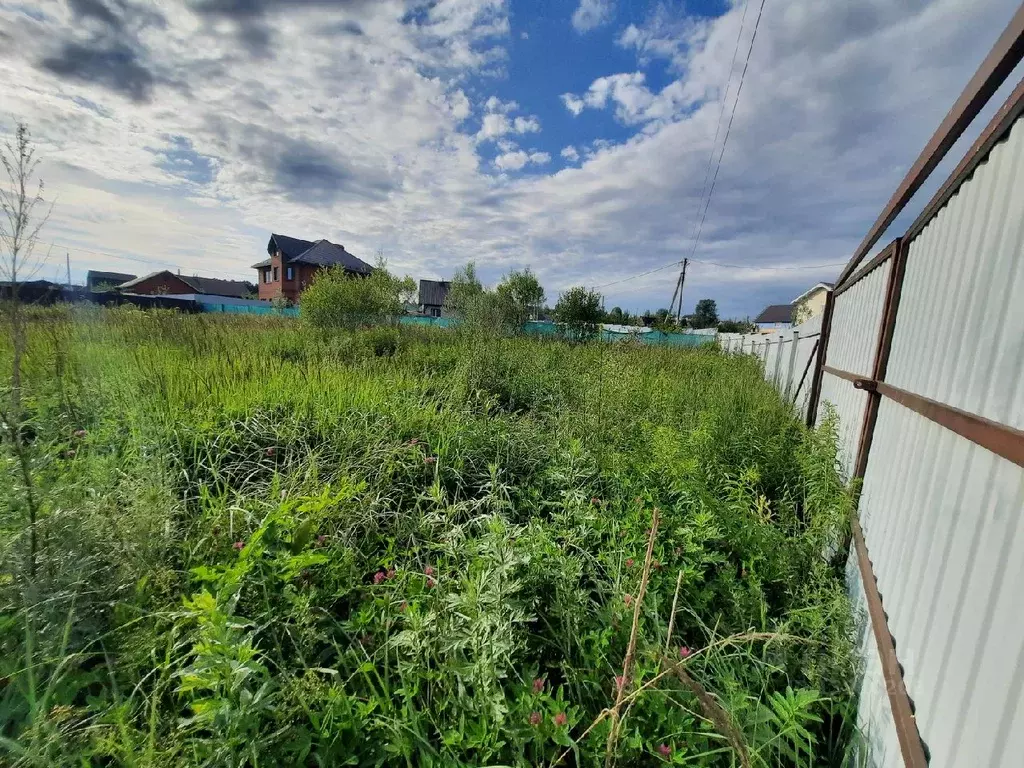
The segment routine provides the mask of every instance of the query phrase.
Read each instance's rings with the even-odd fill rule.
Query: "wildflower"
[[[233,548],[236,550],[241,550],[245,547],[245,542],[240,540],[239,541],[235,541],[233,544]]]
[[[272,447],[267,447],[265,450],[265,455],[268,457],[274,457],[276,452],[275,448],[271,446]]]
[[[74,449],[69,449],[65,451],[65,457],[69,459],[74,458],[76,455],[76,450]]]
[[[532,685],[534,694],[539,694],[543,690],[545,683],[544,678],[535,678]]]
[[[399,607],[399,611],[403,613],[407,611],[408,607],[408,605],[407,601],[403,601],[400,605]]]
[[[631,558],[628,558],[625,562],[625,566],[628,568],[632,568],[634,564],[634,560],[631,556]]]
[[[373,580],[374,584],[379,584],[383,582],[386,578],[386,574],[382,571],[379,571],[374,574]]]
[[[633,600],[633,596],[630,594],[626,594],[623,598],[624,602],[627,607],[631,606]]]
[[[641,503],[642,501],[642,500],[641,496],[636,496],[635,498],[635,502],[637,503]]]
[[[326,534],[322,534],[317,537],[316,541],[318,546],[324,546],[328,540],[328,536]]]
[[[592,497],[590,501],[591,504],[596,506],[601,504],[601,500],[600,499],[596,497]]]
[[[558,712],[553,719],[553,721],[556,727],[560,727],[564,726],[567,722],[567,717],[564,712]]]
[[[539,726],[542,721],[542,717],[540,713],[535,711],[530,714],[529,719],[530,724],[534,726]]]
[[[619,536],[620,538],[624,538],[626,536],[626,532],[627,533],[625,529],[621,530],[620,531]]]
[[[80,439],[86,437],[87,433],[86,429],[78,429],[73,433],[74,437]]]
[[[394,577],[396,573],[395,568],[392,567],[388,568],[386,572],[385,577],[390,580],[390,579],[395,578]]]
[[[663,743],[658,746],[658,752],[665,758],[669,758],[672,752],[671,747]]]
[[[625,676],[620,675],[614,678],[615,686],[616,690],[621,690],[625,685]]]
[[[686,659],[691,655],[692,651],[686,646],[681,646],[679,649],[679,655],[681,659]]]
[[[419,438],[413,437],[408,441],[408,445],[413,446],[417,445],[419,442]]]
[[[652,564],[652,565],[655,570],[659,570],[662,568],[662,564],[658,560],[654,560]]]
[[[424,570],[424,574],[429,577],[433,576],[435,573],[434,567],[427,565]]]
[[[674,555],[677,559],[681,556],[682,552],[682,548],[678,547],[677,546],[674,550]]]
[[[436,463],[437,459],[437,457],[433,456],[428,456],[424,458],[424,463],[428,465],[432,465]]]
[[[427,588],[432,588],[436,585],[436,581],[432,578],[428,577],[426,581],[426,584]]]

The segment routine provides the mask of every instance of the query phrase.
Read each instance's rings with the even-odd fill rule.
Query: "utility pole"
[[[673,295],[673,303],[669,308],[671,313],[674,307],[676,310],[675,318],[677,327],[681,319],[683,300],[683,292],[685,281],[686,270],[688,265],[688,258],[684,258],[680,275],[677,281],[677,288]],[[678,304],[675,303],[677,293],[678,295]]]
[[[70,259],[69,252],[66,252],[66,272],[67,286],[70,291],[72,286],[71,282],[70,263]]]

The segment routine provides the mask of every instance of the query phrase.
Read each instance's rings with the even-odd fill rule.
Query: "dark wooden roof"
[[[346,271],[367,274],[373,271],[373,267],[350,253],[342,246],[322,239],[300,254],[294,257],[286,258],[285,262],[304,263],[322,266],[342,266]]]
[[[277,234],[272,234],[267,247],[268,254],[272,255],[279,249],[287,261],[300,255],[314,245],[314,242]]]
[[[252,284],[245,281],[240,281],[175,274],[169,270],[160,270],[125,282],[117,287],[128,292],[137,285],[158,275],[167,274],[176,278],[193,289],[197,293],[201,294],[225,296],[240,298],[250,295],[256,291],[256,287]]]
[[[107,284],[116,286],[128,281],[135,279],[136,275],[127,273],[121,273],[93,270],[87,271],[87,286],[91,287],[103,284]]]
[[[792,321],[792,305],[788,304],[782,304],[780,305],[771,305],[765,308],[754,320],[755,323],[788,323]]]
[[[421,305],[430,305],[443,306],[450,287],[450,282],[421,279],[419,282],[419,301]]]

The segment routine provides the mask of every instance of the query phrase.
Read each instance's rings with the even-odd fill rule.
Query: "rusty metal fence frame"
[[[936,131],[839,276],[835,289],[827,297],[813,370],[807,424],[813,427],[821,402],[822,380],[825,373],[843,380],[867,395],[851,476],[851,480],[863,479],[870,459],[876,421],[883,397],[1024,468],[1024,431],[896,387],[885,381],[906,271],[909,246],[1024,114],[1024,78],[908,230],[863,264],[865,257],[973,120],[1024,57],[1024,8],[1022,4],[988,56]],[[929,757],[917,725],[913,702],[908,693],[857,511],[851,520],[853,546],[904,765],[920,768],[928,765]],[[836,305],[850,289],[891,260],[869,376],[829,365],[829,345]]]

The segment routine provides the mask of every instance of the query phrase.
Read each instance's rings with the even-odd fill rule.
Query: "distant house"
[[[331,267],[341,267],[348,274],[356,276],[367,276],[373,271],[373,267],[350,253],[341,245],[332,243],[325,239],[309,241],[272,233],[267,246],[268,258],[252,266],[258,271],[258,297],[264,300],[283,298],[293,301],[297,300],[302,292],[312,281],[318,271]]]
[[[87,291],[92,292],[115,288],[126,282],[136,279],[136,274],[120,273],[93,270],[89,270],[87,274],[86,287]]]
[[[123,292],[142,295],[204,294],[240,298],[244,298],[256,293],[256,286],[248,282],[195,276],[187,276],[173,273],[169,270],[162,270],[124,282],[117,287]]]
[[[822,313],[824,309],[827,295],[833,288],[833,283],[820,282],[799,296],[791,302],[794,312],[795,323],[800,324]]]
[[[441,317],[451,282],[420,279],[419,284],[419,307],[422,314],[434,317]]]
[[[769,333],[788,329],[793,327],[792,318],[793,306],[789,304],[782,305],[771,305],[767,307],[753,320],[760,333]]]

